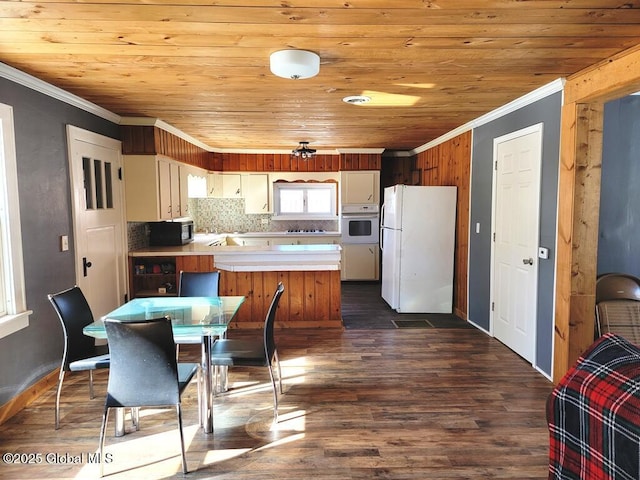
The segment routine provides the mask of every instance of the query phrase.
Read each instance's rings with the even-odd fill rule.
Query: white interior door
[[[122,182],[120,177],[121,159],[121,146],[119,141],[68,125],[69,158],[73,199],[74,232],[76,264],[76,283],[83,291],[92,309],[94,317],[98,318],[122,304],[125,298],[127,281]]]
[[[494,336],[525,359],[533,363],[535,359],[536,306],[537,294],[538,268],[537,254],[539,233],[539,209],[542,125],[540,124],[494,140],[494,227],[492,287],[492,327]]]

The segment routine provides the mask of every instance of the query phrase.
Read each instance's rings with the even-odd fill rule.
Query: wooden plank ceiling
[[[214,149],[293,149],[301,140],[320,150],[379,148],[408,151],[560,77],[565,77],[640,43],[640,0],[244,0],[30,0],[24,1],[0,1],[0,60],[9,65],[77,95],[122,116],[159,118]],[[285,80],[269,73],[269,54],[285,48],[308,49],[321,56],[320,75],[306,80]],[[343,103],[342,97],[363,94],[373,98],[367,106]]]

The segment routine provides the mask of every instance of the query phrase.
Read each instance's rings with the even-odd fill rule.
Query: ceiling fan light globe
[[[291,79],[304,79],[314,77],[319,73],[320,65],[320,57],[315,53],[310,51],[290,49],[288,50],[282,50],[272,53],[270,57],[270,69],[273,74],[279,77]]]

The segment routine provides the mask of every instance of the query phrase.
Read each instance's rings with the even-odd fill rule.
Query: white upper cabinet
[[[207,177],[208,196],[218,198],[241,198],[242,194],[241,175],[234,173],[228,173],[210,172]]]
[[[250,174],[243,174],[241,180],[241,185],[245,200],[245,214],[265,214],[271,212],[269,198],[269,175],[265,173],[254,173]]]
[[[341,199],[342,205],[361,204],[379,204],[380,171],[343,171],[341,174]]]
[[[186,184],[182,181],[180,163],[161,156],[149,155],[123,155],[126,210],[127,220],[141,222],[165,220],[187,216],[187,199]]]

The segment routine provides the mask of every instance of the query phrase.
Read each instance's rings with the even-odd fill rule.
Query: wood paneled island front
[[[265,316],[278,282],[283,282],[285,290],[279,304],[276,328],[342,328],[340,281],[340,246],[327,244],[317,245],[279,245],[262,247],[238,246],[208,246],[209,242],[197,241],[181,247],[152,247],[129,252],[131,297],[168,294],[176,294],[179,271],[220,271],[219,295],[243,295],[246,299],[229,328],[259,329],[263,327]]]

